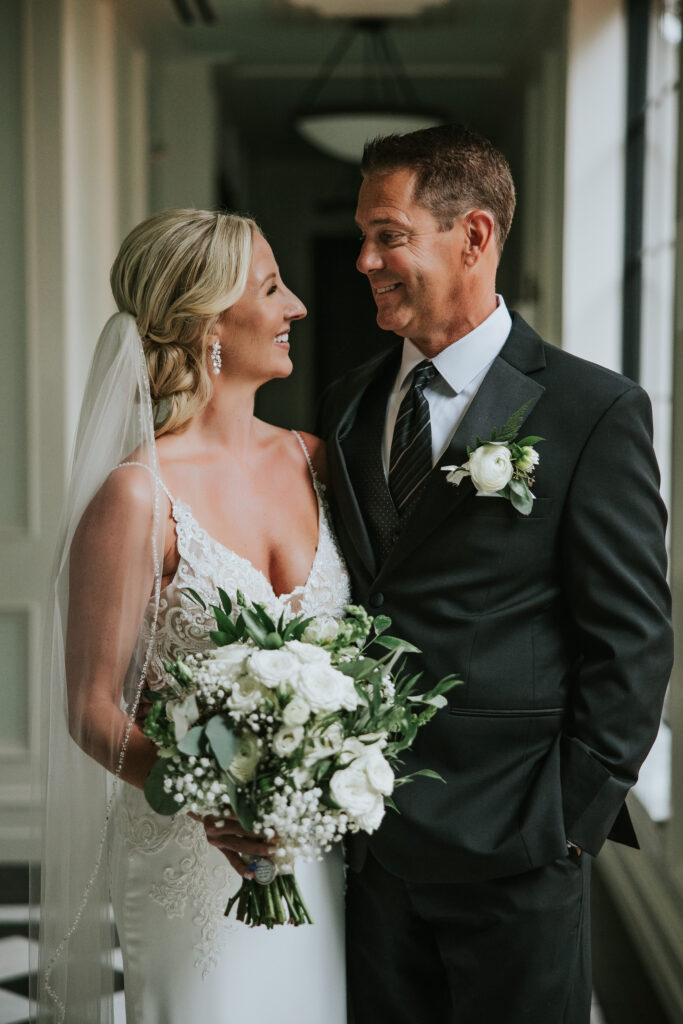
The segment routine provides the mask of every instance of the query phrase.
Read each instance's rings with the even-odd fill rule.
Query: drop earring
[[[210,355],[214,375],[219,375],[222,365],[221,348],[219,340],[216,340],[212,346]]]

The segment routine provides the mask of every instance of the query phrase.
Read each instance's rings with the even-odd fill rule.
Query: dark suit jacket
[[[409,667],[423,670],[425,687],[450,672],[465,680],[449,694],[449,704],[423,729],[404,763],[408,772],[425,766],[439,771],[447,784],[421,778],[395,791],[400,814],[390,811],[369,844],[378,860],[393,873],[412,881],[450,881],[497,877],[522,872],[566,854],[566,837],[595,855],[608,836],[637,846],[623,801],[656,734],[672,660],[669,592],[666,584],[665,511],[658,492],[659,476],[653,451],[650,403],[644,391],[628,379],[549,346],[516,314],[510,334],[439,464],[461,464],[476,436],[485,439],[530,399],[522,434],[541,435],[532,514],[522,517],[506,499],[477,497],[469,478],[455,488],[437,465],[416,506],[383,564],[371,544],[367,509],[360,507],[347,459],[350,444],[376,458],[381,443],[380,428],[363,437],[354,434],[359,403],[392,354],[368,362],[333,385],[325,397],[321,433],[326,437],[336,530],[349,567],[357,602],[393,618],[393,631],[422,648]],[[351,851],[352,866],[359,866],[364,854],[363,839]]]

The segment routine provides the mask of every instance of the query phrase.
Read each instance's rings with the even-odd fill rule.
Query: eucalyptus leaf
[[[238,749],[238,740],[233,732],[227,725],[222,715],[214,715],[206,724],[204,730],[208,741],[220,766],[224,771],[228,770]]]
[[[377,634],[382,633],[391,626],[392,619],[385,615],[377,615],[373,621],[373,627],[376,633]]]
[[[144,783],[144,794],[149,804],[156,813],[167,816],[173,815],[180,809],[180,805],[175,801],[173,793],[168,793],[164,788],[164,783],[170,764],[168,759],[160,758],[153,766]]]
[[[201,756],[203,752],[201,745],[201,740],[204,733],[204,726],[193,726],[178,743],[177,745],[180,752],[189,756]]]
[[[517,485],[524,482],[518,481],[510,481],[510,501],[515,509],[524,515],[529,515],[533,507],[533,498],[526,484],[523,484],[523,490],[517,486],[513,487],[513,484]]]

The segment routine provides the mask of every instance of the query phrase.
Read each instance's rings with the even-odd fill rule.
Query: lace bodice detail
[[[174,660],[183,654],[204,650],[213,646],[208,634],[216,625],[211,611],[204,611],[186,592],[188,588],[197,592],[208,606],[218,603],[218,586],[233,599],[239,589],[250,601],[262,603],[276,621],[284,611],[285,619],[300,614],[307,616],[342,616],[344,605],[350,602],[350,586],[348,574],[331,528],[323,484],[317,479],[301,437],[296,434],[307,458],[318,503],[319,517],[318,543],[308,579],[289,594],[276,595],[268,579],[248,560],[218,542],[201,527],[194,517],[190,506],[169,496],[176,528],[179,563],[174,579],[161,593],[157,623],[153,658],[149,668],[148,684],[153,690],[164,684],[163,660]]]
[[[276,595],[268,579],[250,561],[216,541],[197,522],[189,505],[173,498],[159,479],[159,483],[170,499],[176,529],[179,563],[173,581],[161,592],[152,654],[145,683],[150,689],[160,688],[167,678],[162,662],[213,647],[208,631],[216,627],[212,613],[204,611],[186,592],[187,587],[197,592],[208,606],[219,603],[218,586],[234,598],[239,589],[251,601],[262,603],[273,617],[314,616],[341,616],[350,598],[349,576],[331,529],[323,485],[317,479],[302,439],[296,434],[307,459],[318,503],[319,540],[307,581],[287,595]],[[173,918],[181,917],[192,906],[194,963],[205,975],[216,965],[226,929],[236,926],[226,922],[222,915],[229,894],[237,889],[241,880],[225,860],[217,867],[210,867],[209,849],[202,825],[180,814],[166,819],[153,812],[140,791],[124,785],[114,818],[115,831],[131,850],[159,858],[158,874],[149,896]],[[154,618],[154,599],[150,600],[143,628],[149,631]]]

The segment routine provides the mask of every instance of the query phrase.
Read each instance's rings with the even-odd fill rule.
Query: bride
[[[328,522],[323,495],[324,449],[318,438],[269,425],[254,416],[254,394],[264,382],[291,374],[290,328],[307,310],[282,282],[271,248],[252,221],[242,217],[191,210],[167,210],[144,221],[127,236],[112,268],[111,283],[118,310],[100,336],[82,410],[55,593],[47,805],[43,878],[41,1005],[69,1024],[112,1020],[110,900],[122,953],[127,1024],[189,1024],[199,1021],[251,1024],[271,1017],[287,1024],[344,1024],[345,1006],[342,858],[339,847],[320,862],[300,865],[296,872],[316,924],[302,927],[249,928],[222,915],[254,856],[273,851],[235,821],[158,816],[148,807],[141,788],[158,754],[140,727],[148,703],[144,693],[164,683],[163,661],[206,647],[211,618],[188,596],[189,587],[214,604],[218,587],[264,604],[272,614],[340,615],[349,599],[349,582]]]

